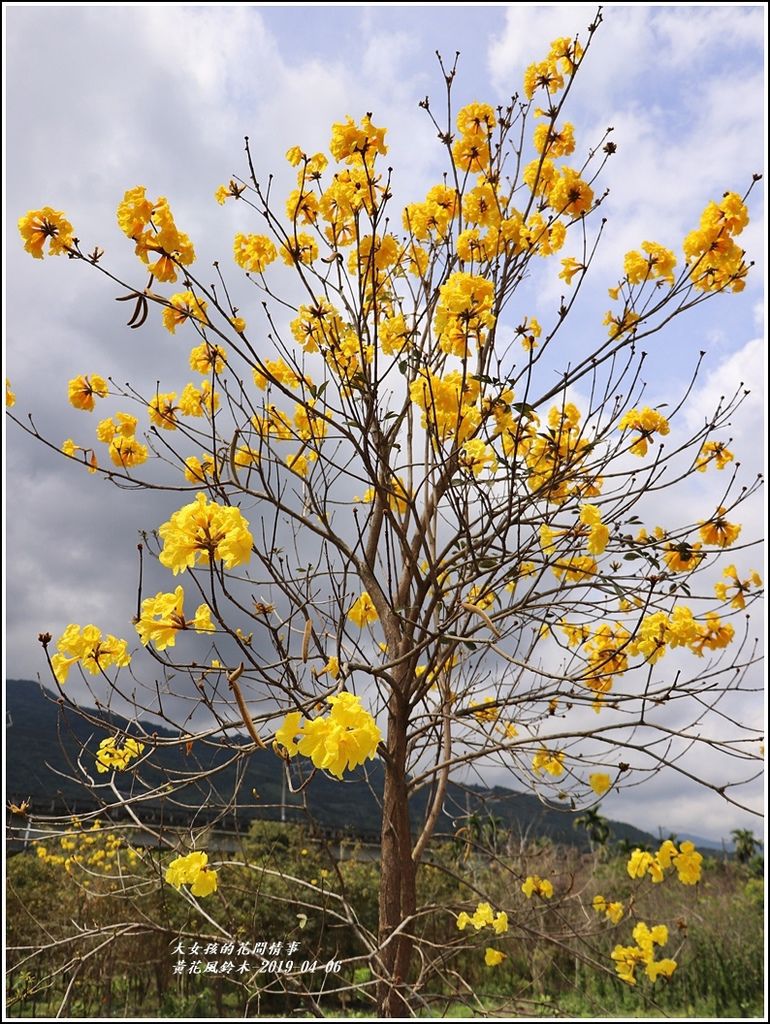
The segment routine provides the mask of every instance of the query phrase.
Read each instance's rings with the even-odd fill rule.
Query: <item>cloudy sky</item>
[[[65,260],[34,261],[22,251],[14,223],[20,214],[46,204],[65,211],[85,245],[105,247],[110,267],[138,279],[132,249],[115,224],[115,208],[125,189],[140,184],[169,198],[178,222],[195,240],[200,265],[229,257],[234,231],[259,229],[243,222],[237,203],[221,208],[212,199],[216,186],[244,170],[242,137],[249,134],[261,176],[273,169],[288,184],[284,153],[294,143],[309,151],[327,147],[331,122],[373,111],[375,123],[386,125],[399,199],[418,199],[440,173],[442,152],[417,101],[443,92],[434,52],[461,53],[456,99],[503,103],[519,86],[524,65],[545,52],[552,37],[586,29],[594,7],[224,7],[23,7],[7,5],[6,365],[22,417],[31,412],[40,431],[55,444],[84,435],[84,415],[67,405],[66,381],[79,373],[94,372],[152,385],[178,358],[159,322],[133,333],[103,278]],[[597,139],[612,124],[618,153],[608,168],[607,232],[582,301],[585,321],[606,309],[606,287],[617,279],[623,253],[649,237],[676,249],[707,201],[730,189],[742,192],[763,164],[763,7],[608,7],[594,47],[575,88],[571,116],[580,139]],[[44,668],[35,636],[44,628],[56,636],[69,621],[98,622],[104,629],[123,634],[135,603],[137,529],[157,527],[178,504],[178,497],[118,491],[99,478],[91,478],[11,425],[6,437],[7,608],[6,675],[31,679]],[[752,198],[752,222],[740,240],[758,264],[743,295],[718,298],[667,335],[647,364],[650,404],[677,396],[701,348],[709,353],[687,415],[694,427],[713,411],[714,400],[744,381],[753,389],[731,427],[747,484],[763,465],[763,200],[758,188]],[[645,827],[670,826],[714,836],[755,821],[695,788],[661,778],[634,792],[633,821]],[[531,292],[535,316],[552,309],[562,287],[555,267],[542,275]],[[745,536],[761,535],[762,508],[758,501],[743,514]],[[707,500],[706,483],[700,478],[680,501]],[[608,799],[604,810],[628,819],[628,805]]]

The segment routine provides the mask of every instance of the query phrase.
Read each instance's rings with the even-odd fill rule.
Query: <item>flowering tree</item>
[[[739,487],[724,433],[743,393],[723,402],[695,433],[678,428],[692,381],[671,413],[644,404],[642,344],[700,303],[743,288],[749,268],[738,239],[748,220],[746,195],[730,192],[708,204],[679,252],[647,240],[628,253],[609,289],[610,308],[583,355],[562,355],[571,314],[602,237],[599,178],[616,148],[608,133],[582,153],[563,110],[599,23],[598,16],[584,40],[561,38],[525,72],[522,93],[497,109],[483,102],[452,109],[453,68],[444,68],[447,101],[442,113],[421,102],[444,151],[446,172],[421,201],[394,209],[397,173],[386,166],[385,131],[369,115],[333,124],[329,154],[288,150],[298,187],[280,202],[246,141],[246,172],[217,190],[216,199],[243,209],[243,231],[233,241],[238,277],[215,265],[215,284],[196,268],[193,242],[176,224],[169,202],[139,186],[127,190],[116,215],[146,274],[138,284],[120,280],[107,269],[100,246],[84,245],[63,213],[44,206],[18,222],[29,254],[64,255],[103,274],[130,304],[132,329],[152,322],[155,306],[197,379],[164,383],[149,394],[89,371],[69,382],[69,402],[85,412],[107,407],[93,437],[68,438],[60,448],[73,462],[118,484],[188,491],[176,512],[141,545],[182,583],[139,598],[133,640],[72,623],[55,642],[49,668],[62,689],[73,669],[97,677],[96,687],[122,693],[122,672],[141,678],[136,639],[162,668],[168,691],[187,698],[193,711],[173,741],[148,734],[140,716],[163,714],[161,696],[135,697],[135,732],[100,737],[95,768],[112,781],[94,784],[107,806],[124,805],[141,826],[141,804],[190,780],[149,781],[166,745],[219,744],[235,763],[271,746],[293,791],[311,786],[317,772],[337,779],[377,758],[383,770],[378,929],[371,935],[346,912],[376,981],[380,1015],[410,1014],[430,972],[449,970],[446,950],[430,947],[420,925],[436,908],[417,903],[417,873],[441,816],[451,775],[476,764],[500,763],[544,800],[588,808],[625,778],[637,753],[658,767],[687,772],[679,753],[696,742],[739,753],[751,732],[724,742],[693,728],[741,682],[755,655],[730,619],[758,594],[762,581],[720,561],[743,540],[735,511],[756,486]],[[554,883],[532,872],[517,880],[519,907],[497,908],[472,886],[455,928],[501,938],[528,908],[554,899]],[[619,977],[633,985],[641,968],[652,982],[675,971],[676,961],[655,954],[668,940],[667,927],[636,922],[632,945],[618,944],[613,955]],[[684,522],[667,521],[664,498],[694,472],[727,471],[723,500]],[[660,882],[669,871],[689,886],[700,878],[700,857],[691,844],[666,841],[656,854],[635,850],[627,873]],[[564,294],[550,322],[540,324],[521,301],[522,283],[548,258],[560,259]],[[165,879],[196,904],[218,890],[217,874],[204,851],[194,849],[167,865]],[[597,894],[592,908],[615,926],[624,921],[624,904]],[[409,803],[420,790],[429,793],[423,820],[413,822]],[[207,664],[201,664],[188,632],[208,638]],[[483,954],[489,968],[508,955],[495,944]],[[130,793],[116,788],[114,772],[132,775]],[[45,441],[31,419],[21,427]]]

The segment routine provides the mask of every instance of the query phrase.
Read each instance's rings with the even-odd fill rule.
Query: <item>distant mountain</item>
[[[6,730],[6,782],[8,797],[18,803],[30,796],[33,814],[81,812],[96,805],[92,792],[72,776],[79,776],[78,758],[97,785],[104,785],[111,777],[93,771],[95,752],[104,734],[51,692],[28,680],[7,680],[6,703],[12,723]],[[188,751],[184,745],[160,747],[152,754],[152,766],[142,765],[141,790],[133,772],[115,776],[124,793],[160,791],[173,783],[174,795],[154,795],[137,809],[169,824],[211,820],[236,791],[236,807],[230,818],[243,827],[255,818],[279,819],[282,796],[282,764],[271,750],[259,750],[231,765],[232,750],[198,740]],[[491,789],[449,783],[437,831],[453,834],[463,818],[473,815],[482,820],[494,815],[500,826],[528,838],[547,837],[556,842],[586,847],[585,831],[573,828],[574,812],[546,807],[533,795],[497,786]],[[304,798],[313,819],[324,829],[373,838],[379,831],[383,768],[377,760],[342,783],[318,772],[300,795],[284,794],[286,820],[308,820],[301,806]],[[611,821],[612,838],[643,846],[656,844],[652,836],[628,824]],[[424,818],[431,793],[427,787],[417,792],[410,806],[416,826]],[[159,740],[179,737],[178,733],[146,721],[142,726]],[[115,732],[127,726],[124,719],[112,715]],[[180,786],[185,780],[205,772],[207,778]]]
[[[671,834],[676,835],[679,842],[689,840],[698,848],[724,851],[731,854],[734,850],[734,843],[732,839],[714,840],[690,833],[682,832],[677,832],[671,829]],[[663,830],[665,836],[669,835],[669,831]]]

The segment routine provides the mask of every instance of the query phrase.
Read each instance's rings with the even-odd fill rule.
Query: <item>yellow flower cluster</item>
[[[725,507],[719,507],[716,511],[714,517],[702,524],[698,531],[704,543],[724,548],[733,544],[737,539],[741,531],[741,525],[728,522],[724,517]]]
[[[348,609],[347,616],[360,630],[372,623],[376,623],[379,617],[374,602],[367,591],[365,590]]]
[[[626,253],[624,260],[624,268],[626,279],[630,285],[642,285],[651,280],[660,279],[673,286],[675,281],[674,270],[676,263],[676,256],[672,251],[654,242],[645,241],[640,245],[644,255],[635,250]]]
[[[103,398],[108,395],[108,385],[106,380],[97,374],[81,375],[69,381],[68,386],[68,398],[71,405],[78,409],[85,411],[94,411],[96,397]]]
[[[189,290],[172,295],[168,301],[168,305],[163,309],[162,320],[164,326],[170,333],[174,334],[177,327],[182,325],[186,320],[192,319],[204,325],[209,322],[206,314],[207,302],[196,297],[193,292]]]
[[[597,895],[593,897],[592,905],[595,912],[602,914],[613,924],[618,924],[623,917],[624,913],[624,907],[622,902],[608,902],[602,895]]]
[[[473,708],[473,717],[478,721],[485,723],[496,723],[500,716],[500,709],[493,697],[486,697],[483,701],[478,702],[474,699],[469,700],[469,708]]]
[[[716,597],[722,601],[730,601],[731,607],[740,610],[745,609],[745,596],[753,587],[762,588],[762,580],[758,572],[753,571],[748,578],[741,580],[736,569],[735,565],[728,565],[723,572],[723,576],[726,582],[717,582],[714,586]]]
[[[457,216],[460,210],[459,198],[455,189],[445,184],[437,184],[429,190],[424,201],[407,205],[403,212],[403,223],[405,230],[418,240],[427,241],[432,238],[438,241],[446,237],[451,223]]]
[[[372,357],[371,346],[365,346],[352,326],[344,321],[334,306],[325,299],[318,299],[311,305],[300,305],[298,315],[290,324],[291,333],[307,353],[321,352],[330,370],[344,381],[351,382],[360,373],[362,357],[368,363]]]
[[[190,456],[185,459],[185,468],[184,473],[185,477],[190,483],[197,484],[205,483],[208,477],[213,476],[217,467],[215,458],[210,453],[202,453],[202,457]],[[236,455],[236,463],[239,462]]]
[[[177,279],[178,265],[187,266],[195,261],[194,248],[188,236],[178,230],[166,197],[160,197],[153,203],[147,199],[145,186],[138,186],[127,191],[117,210],[118,224],[124,234],[136,242],[136,254],[148,266],[151,273],[158,281],[174,283]],[[152,255],[157,255],[156,263],[149,263]]]
[[[216,200],[219,205],[223,205],[228,198],[232,198],[239,199],[244,191],[246,187],[238,184],[235,180],[231,179],[227,185],[219,185],[214,194]]]
[[[319,252],[317,242],[312,236],[302,231],[281,244],[281,258],[286,265],[292,266],[300,264],[311,265],[318,257]]]
[[[549,123],[541,123],[536,126],[533,139],[534,148],[540,153],[549,158],[567,156],[571,154],[575,148],[574,127],[572,123],[566,121],[560,129]]]
[[[475,912],[471,915],[464,911],[460,912],[456,920],[456,925],[459,930],[464,930],[471,923],[478,932],[489,925],[496,934],[503,934],[508,931],[508,917],[505,911],[495,912],[489,902],[480,902],[477,906]]]
[[[612,784],[610,777],[607,773],[591,773],[589,776],[589,784],[596,795],[601,797],[610,789]]]
[[[491,105],[474,102],[464,107],[458,112],[457,121],[458,136],[452,146],[452,154],[456,167],[463,172],[482,172],[490,165],[490,138],[496,122],[495,113]]]
[[[240,233],[235,236],[233,248],[234,259],[237,264],[248,272],[262,273],[268,266],[276,260],[278,254],[274,244],[267,236],[255,235],[247,235]]]
[[[643,967],[648,978],[654,983],[660,976],[671,977],[677,966],[676,961],[667,958],[655,961],[654,945],[663,946],[668,942],[668,928],[664,925],[657,925],[651,929],[643,922],[639,922],[633,929],[633,938],[637,945],[626,947],[618,944],[610,955],[615,962],[615,969],[620,979],[632,986],[636,984],[636,970]]]
[[[498,461],[493,448],[478,437],[465,442],[462,446],[459,457],[459,465],[477,478],[484,470],[489,469],[493,475],[497,468]]]
[[[470,346],[482,347],[489,331],[495,324],[494,305],[494,286],[492,282],[465,272],[456,272],[441,286],[434,321],[434,328],[439,345],[444,352],[465,358],[472,354]]]
[[[544,745],[535,754],[532,761],[532,766],[533,770],[536,774],[541,775],[545,772],[554,777],[558,777],[564,773],[564,752],[559,752],[551,753]]]
[[[5,378],[5,404],[6,408],[12,408],[16,402],[16,395],[12,390],[9,378]]]
[[[648,407],[640,409],[634,408],[625,413],[618,425],[618,429],[622,431],[630,430],[638,432],[639,436],[633,438],[630,448],[631,453],[641,457],[647,454],[648,444],[652,439],[653,434],[668,435],[670,429],[668,421],[662,414]]]
[[[60,853],[51,852],[45,844],[36,844],[35,849],[37,856],[42,862],[64,867],[65,871],[70,875],[77,866],[89,869],[89,876],[81,881],[85,888],[89,886],[95,871],[109,875],[115,873],[122,874],[127,866],[134,866],[140,858],[134,848],[128,847],[124,839],[112,832],[105,834],[101,821],[97,819],[90,828],[84,829],[81,820],[76,817],[72,819],[72,831],[59,839]]]
[[[553,405],[548,414],[548,431],[536,431],[537,417],[524,430],[520,424],[503,433],[503,447],[524,458],[528,469],[528,485],[531,493],[555,504],[561,504],[571,495],[590,497],[600,493],[601,480],[587,476],[582,470],[582,465],[591,448],[591,442],[583,433],[580,423],[581,413],[571,401],[562,407]],[[515,430],[515,436],[510,433],[511,429]]]
[[[656,854],[636,849],[632,853],[627,864],[627,872],[631,878],[640,879],[649,874],[653,883],[660,883],[664,879],[665,871],[673,867],[676,871],[680,882],[685,885],[693,885],[699,883],[701,876],[701,866],[703,858],[691,841],[682,841],[678,850],[672,840],[664,840]]]
[[[507,957],[504,953],[491,947],[487,947],[485,951],[485,966],[492,967],[499,965]]]
[[[208,499],[203,492],[197,494],[194,501],[173,513],[170,520],[161,525],[158,532],[163,544],[159,557],[161,564],[173,571],[174,575],[198,564],[208,565],[211,560],[218,559],[223,561],[225,568],[230,569],[248,562],[251,557],[253,541],[248,522],[237,507],[222,505]]]
[[[115,465],[124,468],[129,468],[143,463],[147,460],[148,452],[147,447],[136,440],[135,433],[138,423],[137,418],[130,414],[119,412],[113,419],[108,418],[101,421],[97,424],[96,435],[98,440],[108,445],[110,458]]]
[[[220,393],[213,389],[210,380],[204,378],[199,388],[192,383],[188,383],[183,390],[176,407],[182,415],[195,417],[210,416],[220,407]],[[223,353],[219,346],[212,349],[207,346],[207,352]],[[195,348],[190,355],[192,360],[192,353],[196,352]],[[215,362],[218,355],[214,355]]]
[[[113,665],[119,668],[127,666],[131,660],[126,641],[110,635],[103,636],[101,630],[92,623],[81,628],[78,624],[69,624],[57,642],[57,654],[52,655],[51,662],[56,680],[62,684],[66,682],[70,668],[77,662],[92,675],[97,675]]]
[[[205,341],[192,349],[189,356],[189,365],[192,370],[203,375],[213,373],[220,374],[226,365],[227,355],[226,350],[221,346]]]
[[[381,739],[381,732],[371,714],[362,707],[360,697],[345,691],[326,698],[332,709],[328,715],[304,720],[300,712],[290,712],[275,735],[275,744],[290,757],[299,754],[309,757],[316,768],[327,771],[341,780],[346,769],[353,769],[368,759],[373,759]]]
[[[734,628],[728,624],[724,624],[716,613],[708,612],[704,623],[697,621],[688,606],[680,605],[675,607],[670,617],[666,612],[660,611],[647,614],[641,621],[634,637],[628,644],[628,654],[642,656],[649,664],[655,664],[665,653],[667,648],[687,647],[698,656],[702,656],[705,650],[715,650],[727,646],[734,637]]]
[[[144,744],[130,737],[124,738],[121,742],[120,737],[117,735],[113,737],[107,737],[100,742],[96,757],[96,768],[99,773],[105,773],[109,771],[122,771],[127,769],[131,760],[140,756],[145,748]]]
[[[44,259],[44,247],[47,240],[49,243],[48,254],[52,256],[59,255],[71,248],[74,231],[72,226],[66,219],[63,213],[46,206],[39,210],[30,211],[19,219],[18,227],[24,242],[24,249],[35,258]]]
[[[210,608],[205,603],[199,605],[193,618],[186,619],[183,611],[184,593],[182,586],[178,586],[173,593],[160,592],[154,597],[147,598],[142,602],[140,619],[136,622],[136,629],[142,643],[146,647],[151,641],[155,648],[160,651],[175,645],[177,633],[181,630],[193,629],[198,633],[212,632],[214,628],[211,618]]]
[[[375,127],[367,113],[358,125],[349,115],[344,122],[333,124],[330,150],[336,161],[358,166],[363,163],[370,167],[374,162],[377,155],[386,155],[388,151],[384,139],[387,129]]]
[[[480,390],[478,382],[467,378],[461,371],[452,371],[442,377],[427,369],[420,371],[420,376],[410,384],[410,398],[423,411],[422,426],[432,432],[435,441],[444,442],[455,437],[462,442],[474,434],[481,422],[481,414],[478,404]]]
[[[300,374],[287,364],[281,357],[275,360],[264,360],[264,371],[254,368],[253,373],[254,384],[261,390],[265,390],[269,383],[276,382],[288,389],[296,389],[300,387],[312,387],[312,381],[309,376]]]
[[[532,64],[526,69],[524,77],[524,91],[528,100],[532,99],[537,89],[545,89],[548,94],[554,94],[564,86],[564,76],[572,77],[583,55],[583,47],[577,40],[567,37],[560,37],[552,42],[550,50],[545,60]]]
[[[676,544],[668,543],[663,553],[663,558],[670,572],[688,572],[696,568],[705,558],[705,553],[700,550],[702,545],[698,542],[691,544],[685,541],[681,541]]]
[[[148,411],[150,420],[154,425],[166,430],[173,430],[177,429],[176,415],[177,409],[175,392],[165,393],[156,392],[148,405]]]
[[[544,899],[552,899],[554,891],[553,885],[548,879],[544,879],[537,875],[532,875],[527,877],[520,890],[530,899],[536,894]]]
[[[718,470],[723,470],[729,462],[734,461],[734,455],[729,450],[724,442],[712,441],[707,441],[702,445],[695,468],[700,472],[705,472],[709,465],[715,465]]]
[[[733,192],[727,192],[720,203],[709,202],[701,217],[699,228],[689,233],[684,240],[684,251],[692,282],[697,289],[704,291],[720,291],[729,287],[734,292],[743,291],[748,273],[748,267],[744,259],[745,253],[734,240],[734,236],[739,235],[748,223],[748,211],[740,196]]]
[[[611,311],[607,311],[603,319],[603,323],[608,326],[608,333],[610,338],[614,340],[627,333],[632,333],[640,319],[639,315],[627,307],[624,307],[622,313],[614,313]],[[617,298],[618,289],[610,289],[611,298]]]
[[[588,689],[596,694],[595,710],[599,711],[601,696],[611,691],[615,675],[622,675],[628,669],[628,649],[630,634],[621,623],[598,623],[593,629],[587,626],[566,626],[570,646],[582,645],[583,653],[586,659],[586,673],[583,681]]]
[[[193,896],[200,897],[205,897],[217,891],[218,883],[217,871],[208,866],[208,855],[200,850],[184,856],[177,857],[168,865],[165,875],[165,881],[180,890],[183,885],[188,885]]]
[[[599,508],[591,504],[585,504],[580,508],[579,519],[581,523],[589,527],[587,542],[588,553],[592,555],[601,555],[605,550],[609,537],[609,528],[603,524]]]

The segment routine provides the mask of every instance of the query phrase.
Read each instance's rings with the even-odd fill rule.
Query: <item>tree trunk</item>
[[[409,1017],[409,971],[414,941],[409,934],[399,932],[394,938],[390,938],[404,920],[414,913],[416,908],[415,867],[412,856],[412,840],[408,806],[406,770],[406,732],[408,713],[406,704],[393,695],[389,711],[387,744],[390,758],[386,761],[382,811],[380,891],[379,896],[379,968],[382,974],[377,993],[379,1017]],[[405,932],[410,933],[413,925],[407,925]]]

